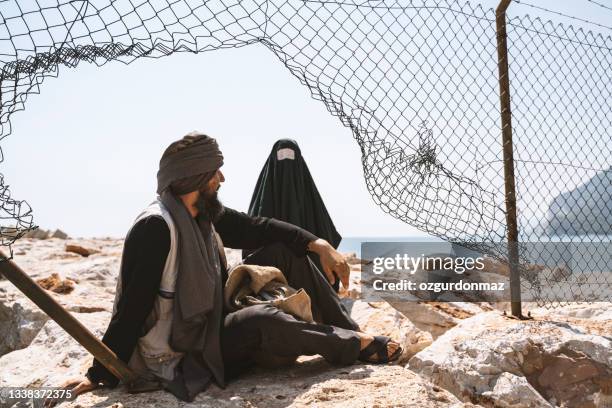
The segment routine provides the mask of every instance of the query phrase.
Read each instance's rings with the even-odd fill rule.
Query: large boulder
[[[518,321],[502,316],[497,310],[476,315],[463,321],[440,337],[429,347],[414,356],[409,362],[409,368],[436,384],[450,391],[460,399],[490,407],[509,407],[516,408],[539,407],[601,408],[612,405],[612,338],[591,334],[567,323],[545,320]]]
[[[48,316],[31,302],[22,296],[4,289],[0,287],[0,356],[15,350],[21,349],[29,346],[29,345],[48,319]]]

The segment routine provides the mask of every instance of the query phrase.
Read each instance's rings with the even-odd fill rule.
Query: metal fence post
[[[507,225],[508,257],[510,271],[511,313],[518,318],[522,318],[520,277],[518,266],[518,232],[516,202],[516,194],[513,153],[510,93],[506,22],[506,12],[511,0],[501,0],[496,10],[496,20],[498,63],[500,94],[501,119],[504,168],[505,190],[506,221]]]
[[[49,316],[114,375],[127,385],[137,379],[136,374],[103,343],[98,339],[84,326],[34,281],[17,265],[0,251],[0,273],[4,276]]]

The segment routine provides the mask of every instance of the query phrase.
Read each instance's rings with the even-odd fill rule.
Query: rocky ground
[[[319,357],[303,357],[292,368],[275,370],[256,368],[222,390],[213,386],[189,405],[164,392],[131,395],[121,388],[98,390],[61,405],[65,407],[285,407],[289,406],[402,407],[566,407],[591,408],[612,407],[612,306],[608,303],[572,304],[551,310],[525,305],[532,313],[534,320],[518,321],[502,315],[503,304],[422,302],[366,302],[359,299],[360,261],[350,257],[353,272],[350,290],[343,293],[343,301],[353,316],[366,331],[391,335],[402,343],[404,350],[398,365],[383,366],[359,364],[340,368],[330,366]],[[115,239],[66,239],[56,237],[45,239],[23,238],[14,245],[14,261],[98,336],[102,335],[109,321],[123,241]],[[7,281],[0,278],[0,387],[11,386],[30,387],[58,385],[68,378],[83,374],[91,362],[89,354]],[[239,251],[228,250],[229,263],[239,262]]]

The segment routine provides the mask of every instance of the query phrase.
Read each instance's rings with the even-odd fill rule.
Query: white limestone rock
[[[490,407],[509,406],[514,408],[559,406],[564,407],[597,407],[593,401],[607,397],[612,391],[612,340],[608,337],[590,334],[577,327],[564,323],[544,320],[520,321],[503,317],[496,311],[476,315],[463,321],[440,337],[430,346],[413,357],[409,362],[409,368],[449,391],[461,399]],[[507,390],[512,382],[524,390],[520,394]],[[519,381],[508,374],[525,379]]]
[[[580,303],[573,303],[565,305],[562,307],[531,307],[525,304],[524,309],[529,310],[532,316],[538,319],[545,319],[551,321],[567,322],[579,327],[590,333],[611,337],[612,335],[612,303],[606,302],[584,302]]]
[[[544,399],[528,382],[525,377],[515,375],[508,372],[504,372],[499,375],[495,381],[491,391],[487,391],[482,394],[482,398],[489,398],[498,408],[518,408],[527,406],[547,408],[553,408],[553,406]]]
[[[31,302],[21,296],[16,296],[15,293],[9,293],[5,290],[0,290],[0,356],[15,350],[23,349],[28,346],[49,318],[45,313],[44,313]]]

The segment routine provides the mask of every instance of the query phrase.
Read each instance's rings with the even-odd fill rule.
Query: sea
[[[343,237],[337,250],[342,253],[356,253],[357,257],[361,257],[361,244],[364,242],[441,242],[439,243],[446,242],[439,238],[431,236],[408,236],[400,237],[396,236],[386,237],[367,237],[364,236],[360,237]]]

